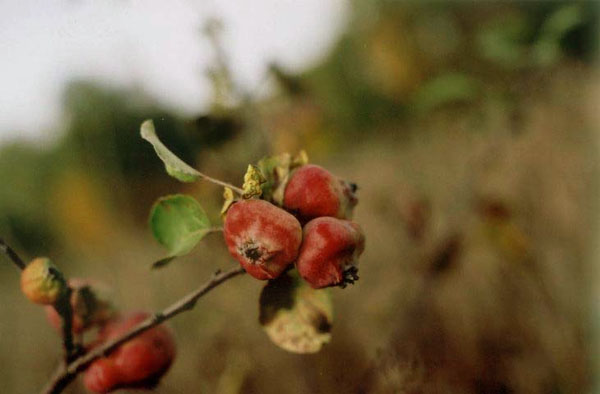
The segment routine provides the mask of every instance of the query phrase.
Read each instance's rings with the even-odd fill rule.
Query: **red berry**
[[[169,368],[174,358],[176,353],[174,340],[170,331],[167,327],[159,325],[127,341],[106,357],[98,359],[91,364],[85,372],[84,379],[85,386],[91,391],[98,393],[106,393],[121,388],[149,388],[154,387]],[[99,333],[99,344],[124,334],[136,325],[151,315],[141,312],[132,315],[124,319],[109,323]]]
[[[294,216],[282,209],[264,200],[251,199],[238,201],[231,206],[227,212],[224,225],[224,237],[230,253],[251,276],[261,280],[272,279],[277,277],[296,259],[302,239],[302,229],[300,224]]]
[[[304,165],[293,172],[285,188],[283,205],[285,209],[297,215],[301,221],[306,222],[316,217],[329,216],[349,220],[352,216],[352,211],[358,200],[355,195],[356,185],[350,184],[336,177],[322,167],[315,165]]]
[[[83,378],[85,387],[89,390],[96,393],[106,393],[116,388],[121,380],[121,377],[112,360],[108,358],[102,358],[93,362],[86,370]]]
[[[331,286],[339,286],[344,287],[358,279],[357,272],[357,260],[364,249],[365,238],[359,225],[353,222],[330,217],[319,217],[306,224],[303,231],[304,237],[296,265],[299,273],[313,288],[321,288]]]

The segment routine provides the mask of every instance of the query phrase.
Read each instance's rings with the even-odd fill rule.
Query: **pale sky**
[[[223,40],[236,79],[244,88],[253,89],[263,78],[267,63],[274,60],[292,70],[300,70],[313,64],[326,54],[342,32],[348,13],[347,0],[104,0],[0,0],[0,142],[16,138],[36,139],[60,125],[61,114],[60,101],[65,84],[72,79],[89,78],[118,86],[139,86],[169,109],[188,114],[199,112],[206,106],[211,91],[204,73],[213,56],[212,50],[200,32],[203,23],[211,16],[223,20],[225,29]]]

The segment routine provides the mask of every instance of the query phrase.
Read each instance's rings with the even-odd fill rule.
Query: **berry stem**
[[[55,309],[61,317],[62,325],[62,334],[65,362],[67,363],[73,360],[75,352],[75,348],[72,329],[73,312],[70,301],[72,293],[72,288],[67,286],[66,290],[63,295],[54,306]]]
[[[236,268],[229,271],[223,272],[218,271],[204,284],[198,288],[172,304],[163,310],[154,314],[134,327],[129,331],[121,336],[113,339],[68,363],[64,363],[60,365],[42,392],[44,394],[59,394],[75,379],[77,375],[98,358],[105,356],[122,344],[127,341],[187,310],[192,310],[199,299],[214,288],[227,281],[245,272],[243,268]]]
[[[196,175],[201,178],[205,180],[214,184],[220,185],[220,186],[229,188],[231,189],[240,195],[243,195],[244,191],[240,188],[226,182],[218,180],[198,171]]]

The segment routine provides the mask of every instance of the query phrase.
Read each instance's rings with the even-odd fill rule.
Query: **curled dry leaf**
[[[225,187],[224,190],[223,195],[224,201],[223,205],[221,209],[221,215],[225,215],[226,214],[228,210],[235,201],[235,197],[232,189],[228,187]]]
[[[243,193],[243,198],[248,199],[254,197],[260,197],[262,193],[261,185],[267,182],[265,178],[258,167],[250,164],[244,176]]]
[[[295,271],[289,271],[275,280],[271,280],[264,288],[260,297],[260,313],[259,320],[270,339],[278,346],[288,351],[296,353],[315,353],[321,350],[322,346],[330,341],[333,310],[329,289],[323,289],[319,290],[313,289],[301,279]]]

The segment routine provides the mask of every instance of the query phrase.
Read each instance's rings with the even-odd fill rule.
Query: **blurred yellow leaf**
[[[278,278],[269,282],[262,291],[260,298],[260,315],[259,320],[270,339],[278,346],[288,351],[296,353],[317,353],[331,338],[331,326],[333,315],[333,309],[329,289],[323,289],[317,290],[313,289],[294,272],[286,272]]]

